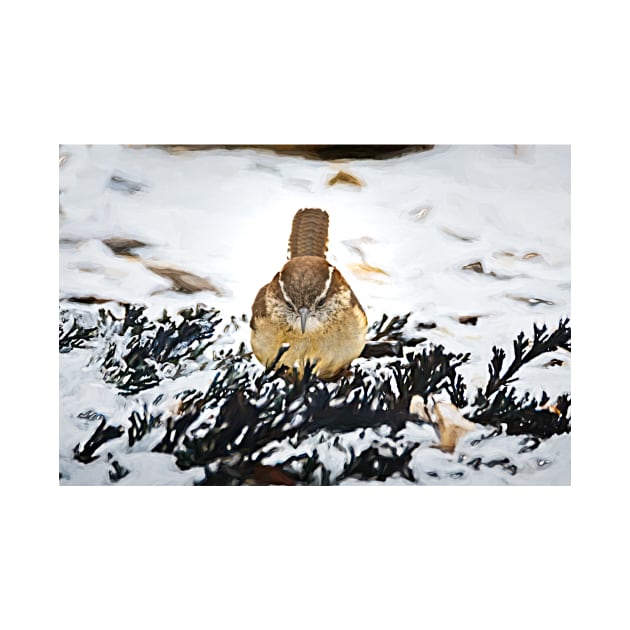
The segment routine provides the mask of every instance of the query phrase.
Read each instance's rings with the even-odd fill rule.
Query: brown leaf
[[[440,448],[447,452],[453,452],[459,440],[467,434],[479,428],[478,425],[468,420],[462,415],[460,410],[451,403],[445,402],[437,402],[434,406],[434,412],[437,417],[440,434]]]
[[[135,239],[120,237],[112,237],[103,240],[102,242],[116,254],[119,255],[123,254],[128,255],[132,253],[131,250],[136,248],[145,247],[146,243]]]
[[[165,263],[155,261],[141,260],[145,267],[154,273],[171,281],[173,290],[185,293],[192,293],[202,291],[210,291],[219,296],[223,296],[223,291],[206,279],[197,275],[171,266]]]
[[[473,271],[477,273],[485,273],[482,263],[480,261],[477,261],[470,263],[462,267],[463,270],[469,270]]]
[[[345,171],[340,171],[328,181],[328,185],[331,186],[341,183],[347,184],[359,187],[361,187],[363,184],[358,178]]]
[[[416,415],[421,419],[437,425],[440,438],[439,448],[446,452],[453,452],[459,440],[467,434],[478,429],[478,425],[465,418],[459,409],[450,402],[438,401],[431,395],[427,403],[422,396],[414,395],[410,402],[409,413]]]
[[[348,265],[349,269],[357,276],[381,284],[385,281],[378,276],[389,276],[389,274],[381,268],[373,266],[365,262],[360,263],[352,263]]]

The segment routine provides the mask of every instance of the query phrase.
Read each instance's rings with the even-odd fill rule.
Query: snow
[[[485,385],[493,345],[505,348],[509,359],[513,340],[520,331],[531,334],[533,324],[555,327],[560,319],[570,315],[570,149],[565,146],[448,146],[384,161],[321,162],[256,150],[220,150],[171,153],[157,147],[97,146],[62,146],[60,174],[60,297],[89,296],[146,304],[153,315],[202,303],[219,309],[226,319],[249,312],[258,288],[270,280],[285,260],[292,215],[303,207],[322,207],[330,214],[329,258],[352,285],[372,324],[384,314],[413,313],[411,323],[436,323],[419,333],[451,352],[471,352],[471,362],[460,369],[470,388]],[[497,436],[473,446],[474,434],[449,455],[432,447],[430,439],[413,453],[412,467],[423,484],[570,484],[570,435],[555,436],[530,453],[518,454],[521,437]],[[73,445],[86,440],[95,427],[78,415],[91,408],[126,427],[130,402],[118,395],[87,362],[88,352],[78,349],[60,356],[60,484],[109,484],[107,457],[85,466],[72,459]],[[203,475],[199,470],[180,471],[170,455],[149,455],[151,440],[143,440],[129,450],[124,436],[101,447],[132,472],[118,484],[188,484]],[[170,282],[146,269],[138,260],[115,255],[101,240],[110,237],[134,238],[148,245],[137,252],[144,258],[165,263],[206,278],[221,291],[219,296],[209,290],[190,295],[169,291]],[[544,389],[552,399],[570,390],[570,352],[542,356],[519,372],[516,390],[537,395]],[[496,451],[497,459],[508,458],[520,468],[515,476],[498,466],[476,470],[461,462],[481,451],[487,459]],[[365,183],[360,187],[326,182],[342,169]],[[249,343],[246,325],[221,340],[227,345]],[[211,378],[211,370],[186,377],[201,387]],[[476,326],[459,323],[461,316],[479,316]],[[461,269],[478,261],[485,273]],[[159,385],[181,391],[183,380]],[[371,265],[372,272],[360,271],[360,263]],[[563,365],[547,366],[553,356]]]

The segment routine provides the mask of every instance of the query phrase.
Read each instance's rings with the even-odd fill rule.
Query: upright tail
[[[291,234],[289,241],[289,258],[294,258],[300,256],[316,256],[325,258],[327,250],[329,218],[327,212],[320,209],[310,208],[298,210],[293,219]]]

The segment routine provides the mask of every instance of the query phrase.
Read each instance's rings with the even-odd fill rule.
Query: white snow
[[[438,326],[417,332],[452,352],[471,352],[471,362],[461,369],[472,395],[474,387],[485,385],[493,345],[504,347],[511,358],[512,341],[521,330],[531,336],[534,323],[554,328],[561,318],[570,316],[570,149],[565,146],[449,146],[385,161],[322,162],[252,150],[214,150],[172,154],[162,149],[96,145],[60,147],[65,159],[60,169],[60,298],[85,295],[148,304],[152,315],[201,303],[221,309],[225,319],[249,312],[257,290],[270,280],[285,260],[292,215],[302,207],[322,207],[330,214],[329,258],[349,281],[372,322],[387,314],[413,313],[412,323],[433,322]],[[518,456],[518,437],[501,436],[482,441],[474,448],[467,439],[452,455],[426,445],[418,448],[411,463],[423,483],[470,484],[570,484],[570,435],[552,437],[535,450]],[[106,457],[85,467],[72,459],[72,446],[90,436],[78,414],[92,408],[125,425],[129,406],[86,362],[87,352],[76,350],[60,356],[60,471],[71,476],[59,483],[108,483]],[[133,472],[118,483],[153,484],[189,483],[203,474],[198,470],[180,472],[168,455],[143,456],[146,447],[125,448],[125,436],[98,451],[112,453]],[[167,290],[170,283],[134,260],[114,255],[100,240],[109,237],[135,238],[149,245],[138,251],[145,258],[163,262],[207,278],[223,292],[220,297],[207,290],[190,296]],[[543,389],[553,398],[570,390],[570,352],[559,351],[553,355],[564,364],[545,368],[552,356],[546,355],[520,371],[516,389],[539,395]],[[491,450],[520,466],[515,477],[498,467],[475,470],[457,459],[481,450],[487,459]],[[362,180],[362,188],[343,184],[329,186],[326,182],[341,169]],[[139,184],[133,195],[109,184],[113,174]],[[231,332],[234,345],[248,340],[247,327]],[[458,323],[459,316],[480,316],[475,326]],[[461,268],[477,261],[482,264],[485,274]],[[360,273],[360,262],[385,272]],[[205,383],[212,375],[203,373],[189,377]]]

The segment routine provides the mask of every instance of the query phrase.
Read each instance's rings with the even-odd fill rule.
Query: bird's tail
[[[328,213],[320,209],[309,208],[298,210],[293,219],[292,228],[289,243],[289,258],[294,258],[300,256],[316,256],[325,258],[326,256],[328,241],[328,230],[329,220]]]

